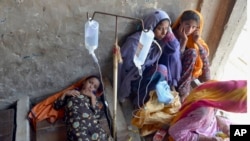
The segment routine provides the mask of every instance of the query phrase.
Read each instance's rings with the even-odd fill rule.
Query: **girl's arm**
[[[75,96],[80,95],[80,92],[76,90],[69,90],[67,91],[60,97],[54,102],[54,109],[58,110],[65,106],[66,104],[66,97],[69,96]]]
[[[181,38],[180,43],[180,50],[182,54],[185,50],[187,42],[188,41],[184,39],[183,41]]]

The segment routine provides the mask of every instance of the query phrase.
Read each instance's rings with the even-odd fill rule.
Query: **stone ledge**
[[[15,141],[30,141],[30,126],[29,122],[27,118],[27,114],[29,113],[30,108],[30,104],[29,97],[27,96],[25,96],[21,98],[17,101],[16,110],[16,130]]]

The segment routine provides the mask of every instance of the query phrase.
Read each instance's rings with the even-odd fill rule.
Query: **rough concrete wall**
[[[167,11],[173,20],[185,9],[192,9],[197,7],[197,0],[141,0],[65,0],[0,0],[0,54],[1,58],[0,63],[0,105],[7,105],[12,103],[22,96],[30,96],[31,99],[44,96],[45,97],[64,88],[88,74],[98,74],[98,68],[84,46],[84,39],[83,26],[87,19],[87,11],[91,16],[94,11],[99,11],[133,17],[141,18],[147,9],[156,8],[161,8]],[[115,34],[115,18],[103,15],[96,15],[95,17],[100,24],[99,48],[95,51],[100,65],[103,76],[107,76],[111,81],[113,76],[112,50]],[[122,38],[128,31],[132,30],[135,26],[131,20],[118,20],[118,38]]]

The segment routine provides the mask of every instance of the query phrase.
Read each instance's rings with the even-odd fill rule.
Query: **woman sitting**
[[[201,37],[202,32],[203,28],[203,18],[201,14],[197,11],[193,10],[187,10],[186,12],[185,10],[172,26],[174,34],[176,36],[180,43],[180,47],[182,54],[182,69],[181,78],[178,84],[177,90],[179,93],[181,100],[182,101],[183,101],[190,91],[191,83],[193,80],[198,79],[202,82],[206,82],[206,81],[210,80],[210,72],[208,54],[209,56],[209,50],[208,46],[204,40]]]
[[[175,49],[179,50],[179,43],[171,31],[170,27],[171,21],[168,15],[165,11],[159,9],[155,9],[144,18],[144,28],[150,30],[154,32],[154,41],[151,45],[144,64],[142,66],[142,76],[140,76],[139,72],[133,61],[137,49],[141,34],[141,31],[138,31],[127,38],[125,42],[121,48],[121,52],[123,63],[119,65],[118,88],[118,97],[121,103],[127,98],[133,99],[133,104],[139,107],[146,103],[149,98],[149,92],[156,89],[156,84],[160,81],[166,81],[172,85],[176,85],[180,77],[181,67],[180,63],[175,63],[172,58],[176,58],[174,52],[176,51],[168,52],[171,54],[166,54],[170,49],[175,50]],[[164,57],[160,59],[163,51],[164,53]],[[173,53],[175,57],[171,57]],[[171,58],[172,60],[168,59]]]

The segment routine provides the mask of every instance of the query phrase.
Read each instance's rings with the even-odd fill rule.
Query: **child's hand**
[[[197,29],[193,32],[192,36],[193,34],[193,39],[195,43],[198,43],[199,37],[200,39],[200,34],[199,29]]]
[[[178,29],[178,35],[181,40],[186,41],[187,41],[188,38],[185,32],[185,29],[183,25],[180,25]]]
[[[183,53],[185,50],[188,39],[186,32],[185,34],[185,29],[183,25],[181,24],[178,29],[177,32],[177,37],[179,38],[180,44],[180,51]]]
[[[73,96],[73,97],[81,95],[80,94],[80,92],[76,90],[70,90],[66,92],[65,95],[69,96]]]
[[[94,108],[97,102],[96,97],[93,93],[91,96],[91,103]]]
[[[66,95],[67,96],[73,96],[73,97],[81,95],[80,94],[80,92],[76,90],[69,90],[65,92],[61,97],[61,99],[64,99]]]

